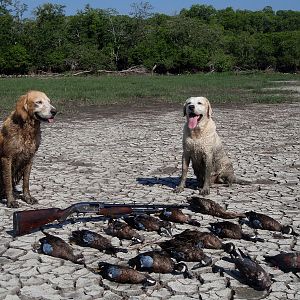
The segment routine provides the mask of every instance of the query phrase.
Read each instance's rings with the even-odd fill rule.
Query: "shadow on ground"
[[[180,177],[170,177],[172,176],[164,177],[159,177],[153,176],[155,177],[139,177],[136,179],[139,184],[146,185],[150,186],[159,185],[167,186],[174,189],[175,188],[179,185],[180,179]],[[188,178],[186,182],[186,187],[193,189],[197,189],[197,181],[196,179]]]

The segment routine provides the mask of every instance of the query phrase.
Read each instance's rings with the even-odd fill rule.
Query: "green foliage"
[[[9,13],[9,12],[4,9],[0,7],[0,48],[1,50],[8,46],[12,43],[12,30],[14,25],[14,21],[12,16]]]
[[[288,72],[295,72],[299,69],[300,63],[300,31],[295,32],[284,32],[273,34],[275,52],[275,56],[277,57],[276,67],[279,71]]]
[[[243,32],[238,35],[230,35],[228,38],[227,43],[227,47],[229,48],[225,49],[235,58],[236,67],[237,66],[243,69],[256,69],[255,49],[256,45],[259,41],[255,39],[255,37],[247,32]]]
[[[215,17],[217,12],[216,9],[213,8],[213,6],[207,5],[192,5],[192,6],[189,10],[185,9],[182,10],[180,14],[183,16],[191,18],[197,18],[204,21],[205,22],[209,22]]]
[[[16,44],[11,46],[7,48],[3,55],[0,59],[0,63],[1,69],[3,69],[5,73],[11,74],[15,73],[20,74],[24,74],[28,72],[30,64],[29,61],[29,56],[26,49],[21,45]]]
[[[66,35],[65,34],[65,23],[66,19],[64,15],[64,6],[49,3],[38,7],[35,11],[36,20],[27,27],[28,32],[26,32],[26,36],[30,36],[30,38],[27,42],[25,41],[27,49],[31,54],[31,60],[35,70],[50,71],[63,71],[64,59],[66,57],[65,48]]]
[[[226,72],[232,70],[234,66],[234,58],[230,55],[224,53],[224,52],[219,51],[215,53],[214,53],[211,58],[211,67],[218,72]]]
[[[81,11],[72,16],[66,16],[63,5],[47,3],[37,7],[33,19],[21,19],[26,6],[17,0],[2,0],[0,4],[0,73],[13,74],[44,71],[49,72],[63,72],[83,70],[96,71],[100,69],[115,70],[126,69],[135,65],[143,65],[150,70],[160,73],[180,73],[206,71],[226,72],[234,69],[251,70],[264,70],[268,68],[284,72],[298,72],[300,67],[300,11],[274,11],[269,5],[260,11],[234,10],[230,7],[220,10],[208,5],[194,5],[173,16],[152,13],[153,7],[147,2],[133,3],[131,16],[120,15],[114,10],[93,9],[88,5]]]
[[[270,68],[275,69],[276,67],[276,63],[275,50],[272,39],[272,34],[257,34],[254,39],[260,42],[255,44],[255,57],[257,68],[261,70],[266,70],[264,69]]]

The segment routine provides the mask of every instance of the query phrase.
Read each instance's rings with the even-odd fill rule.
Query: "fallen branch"
[[[72,74],[74,76],[85,74],[93,72],[90,70],[85,70],[87,71],[82,71]]]

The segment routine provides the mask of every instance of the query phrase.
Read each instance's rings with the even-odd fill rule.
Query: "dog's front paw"
[[[30,203],[33,204],[39,203],[38,202],[38,200],[36,198],[32,197],[30,197]]]
[[[177,186],[174,190],[173,189],[174,193],[179,193],[183,191],[184,189],[184,187],[182,186]]]
[[[210,194],[210,188],[208,187],[202,187],[204,188],[199,188],[199,194],[202,195],[206,195]]]
[[[18,202],[16,200],[12,200],[7,202],[7,207],[12,208],[18,208],[19,206]]]
[[[31,196],[24,196],[23,195],[22,200],[29,204],[34,204],[38,203],[38,200],[35,198]]]

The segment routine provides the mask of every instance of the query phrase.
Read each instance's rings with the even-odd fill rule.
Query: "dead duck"
[[[202,198],[197,196],[192,196],[192,197],[188,199],[192,209],[197,212],[204,214],[206,214],[226,219],[241,218],[246,216],[242,213],[232,212],[227,211],[223,208],[217,203],[209,199]]]
[[[269,290],[272,283],[270,275],[256,262],[249,257],[251,256],[244,254],[239,248],[237,252],[235,249],[230,251],[231,258],[239,272],[242,280],[247,284],[257,290]]]
[[[255,236],[252,236],[248,234],[243,232],[241,226],[238,224],[233,223],[228,221],[222,221],[224,222],[220,222],[210,223],[212,232],[221,238],[242,239],[249,241],[258,242],[264,242],[264,240]]]
[[[187,229],[181,233],[173,236],[177,240],[181,240],[186,242],[195,244],[198,248],[215,249],[224,249],[225,246],[227,249],[231,247],[233,243],[227,243],[223,244],[221,240],[214,234],[209,232],[201,232],[197,230],[193,230]]]
[[[191,218],[191,216],[189,215],[184,214],[181,209],[175,208],[170,208],[168,209],[164,209],[159,216],[162,220],[178,223],[184,224],[184,223],[199,227],[200,225],[201,224],[197,221]]]
[[[136,215],[125,217],[124,216],[124,221],[129,225],[139,230],[151,231],[155,231],[159,233],[160,234],[166,234],[171,237],[171,223],[166,221],[161,220],[158,218],[145,214],[138,214],[140,215]]]
[[[187,242],[174,239],[171,239],[158,243],[161,248],[170,254],[170,256],[174,258],[178,261],[195,262],[199,262],[198,267],[202,267],[206,266],[211,265],[212,261],[211,257],[207,256],[203,251],[203,249],[199,248],[193,244],[191,243],[187,243]]]
[[[248,223],[252,228],[272,231],[276,231],[281,232],[285,234],[291,234],[297,236],[299,236],[299,234],[295,232],[291,226],[286,226],[281,224],[277,221],[271,217],[264,214],[253,212],[255,211],[250,211],[245,213],[245,214],[248,219]],[[243,223],[243,220],[239,221]]]
[[[265,260],[273,266],[275,266],[282,270],[284,272],[294,272],[292,273],[300,272],[300,252],[292,252],[290,253],[281,253],[274,256],[264,256]]]
[[[126,253],[129,251],[126,249],[114,247],[108,239],[97,233],[89,230],[78,230],[72,232],[72,236],[70,239],[71,242],[75,242],[78,245],[85,247],[89,247],[97,249],[101,251],[104,251],[109,254],[115,254],[118,252],[122,252]]]
[[[186,264],[182,262],[176,263],[174,261],[167,252],[161,251],[151,251],[142,253],[133,258],[129,260],[129,265],[133,267],[140,271],[144,271],[158,273],[167,273],[178,274],[182,274],[186,277],[192,278],[192,276],[189,272]]]
[[[143,243],[144,241],[144,237],[137,232],[137,231],[127,224],[118,220],[115,220],[111,219],[108,224],[108,226],[105,232],[110,235],[123,239],[132,240],[132,244]]]
[[[60,238],[56,236],[50,235],[49,233],[43,232],[45,236],[38,241],[41,243],[40,247],[40,251],[44,254],[51,256],[71,261],[77,264],[84,264],[83,254],[78,255],[74,255],[73,250],[70,245]]]
[[[99,262],[98,265],[98,273],[104,278],[111,281],[119,283],[139,284],[143,284],[145,286],[152,286],[156,284],[156,280],[155,280],[147,274],[142,273],[129,267],[106,263],[107,262]]]

